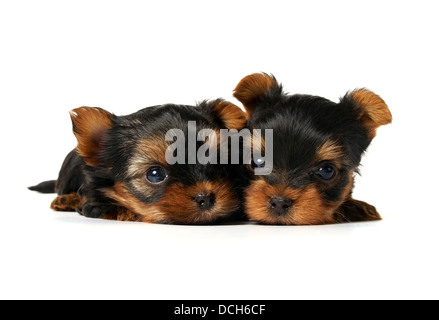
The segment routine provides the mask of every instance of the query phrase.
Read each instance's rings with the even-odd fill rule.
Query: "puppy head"
[[[196,141],[197,149],[190,150],[189,139],[197,139],[197,134],[204,129],[209,129],[213,132],[219,132],[221,128],[240,129],[246,125],[245,113],[233,104],[220,100],[204,102],[197,106],[166,105],[147,108],[131,115],[118,117],[102,109],[83,107],[71,111],[74,132],[78,141],[77,151],[87,164],[89,173],[93,176],[93,171],[106,172],[106,181],[112,181],[107,186],[99,186],[99,192],[112,201],[115,206],[127,208],[146,222],[184,224],[193,224],[212,223],[231,214],[239,209],[239,201],[234,189],[234,182],[230,175],[230,170],[223,165],[204,164],[190,161],[200,145],[207,144],[210,152],[215,149],[214,156],[219,155],[219,145],[212,133],[205,142]],[[173,138],[185,139],[182,144],[183,163],[169,164],[166,154],[170,147],[175,141],[169,138],[169,133],[177,131],[183,134]],[[192,127],[190,121],[197,126]],[[88,181],[94,181],[92,176]]]
[[[392,116],[385,102],[377,95],[365,89],[348,92],[337,104],[321,97],[305,95],[285,95],[274,77],[266,74],[254,74],[242,79],[235,90],[235,97],[242,102],[249,115],[248,127],[252,129],[273,130],[273,169],[270,175],[255,176],[245,195],[246,212],[251,220],[269,224],[323,224],[336,222],[336,210],[349,198],[353,187],[354,175],[360,163],[361,157],[376,134],[376,129],[380,126],[391,122]],[[252,167],[259,167],[265,164],[253,158]]]

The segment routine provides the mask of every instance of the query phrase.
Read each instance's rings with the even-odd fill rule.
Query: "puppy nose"
[[[215,204],[215,195],[212,193],[207,194],[205,193],[199,193],[194,199],[194,200],[198,205],[199,209],[204,210],[208,210],[212,208]]]
[[[282,198],[272,197],[269,202],[269,208],[271,212],[279,216],[287,214],[289,210],[293,203],[294,202],[290,199],[286,199]]]

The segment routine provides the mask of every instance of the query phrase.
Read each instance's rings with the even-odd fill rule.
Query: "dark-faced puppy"
[[[377,95],[365,89],[348,92],[338,104],[321,97],[306,95],[288,95],[283,92],[282,87],[273,76],[265,74],[254,74],[243,78],[236,88],[234,94],[237,99],[242,102],[249,115],[248,128],[253,129],[273,129],[273,169],[271,174],[255,176],[245,195],[245,209],[250,220],[268,224],[293,224],[297,225],[324,224],[340,222],[377,220],[381,219],[375,208],[364,202],[355,200],[351,197],[354,181],[354,175],[358,169],[362,155],[376,134],[376,128],[391,122],[392,116],[385,102]],[[263,162],[258,159],[253,159],[252,168],[264,166]]]
[[[230,103],[222,100],[209,101],[203,102],[197,106],[169,105],[151,107],[127,116],[117,116],[99,108],[81,107],[71,112],[74,133],[78,142],[78,147],[68,155],[61,169],[58,180],[45,182],[30,189],[42,192],[56,192],[60,195],[54,200],[51,207],[56,210],[63,211],[75,210],[88,217],[147,222],[153,223],[194,224],[212,223],[231,216],[240,209],[239,182],[233,178],[236,166],[213,164],[201,164],[193,153],[205,142],[197,141],[196,135],[205,129],[215,133],[223,129],[242,129],[246,124],[246,115],[242,110]],[[170,164],[166,153],[174,142],[172,133],[177,131],[183,134],[183,143],[181,152],[185,152],[179,162]],[[206,144],[219,151],[219,143],[210,136]],[[178,151],[171,149],[170,158]],[[189,142],[196,142],[196,150]]]

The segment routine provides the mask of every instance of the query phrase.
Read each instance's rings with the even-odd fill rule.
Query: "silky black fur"
[[[323,198],[328,201],[338,201],[349,180],[349,173],[352,169],[357,170],[363,153],[371,142],[371,138],[363,127],[353,101],[347,96],[341,99],[340,104],[321,97],[301,94],[287,95],[282,92],[282,86],[275,83],[267,94],[256,105],[248,123],[249,129],[273,129],[274,140],[273,151],[273,174],[261,177],[270,184],[274,185],[287,178],[288,184],[292,189],[299,189],[311,184],[321,185],[326,183],[313,174],[322,164],[313,162],[318,150],[327,140],[337,141],[344,149],[343,161],[344,165],[340,170],[336,179],[337,183],[328,189],[323,185]]]
[[[225,127],[221,119],[212,111],[211,102],[203,101],[198,106],[179,105],[171,104],[149,107],[126,116],[116,116],[111,119],[112,127],[106,132],[99,155],[99,166],[94,167],[86,165],[84,159],[74,150],[68,154],[63,164],[54,188],[31,187],[31,190],[56,192],[60,195],[76,192],[88,200],[78,212],[86,217],[101,218],[117,210],[118,204],[104,195],[101,190],[114,186],[116,182],[124,182],[135,197],[147,204],[159,201],[162,195],[164,187],[156,186],[152,195],[143,195],[130,185],[132,178],[127,171],[128,164],[136,152],[139,142],[150,137],[155,137],[159,132],[163,137],[169,129],[176,128],[181,129],[185,134],[187,151],[188,121],[196,121],[197,133],[201,129],[221,129]],[[216,181],[221,178],[229,181],[242,202],[242,193],[247,179],[241,179],[240,175],[244,175],[241,165],[204,165],[198,164],[176,164],[167,167],[169,175],[168,183],[179,182],[187,186],[195,185],[198,181]],[[234,214],[234,219],[244,219],[244,213],[240,210]],[[197,150],[200,145],[205,142],[197,142]],[[73,131],[77,130],[73,125]],[[151,144],[156,143],[152,139]]]

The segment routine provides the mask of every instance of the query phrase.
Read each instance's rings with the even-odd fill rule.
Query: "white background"
[[[437,150],[438,128],[438,1],[237,1],[0,1],[0,136],[1,142],[0,299],[250,299],[438,299],[439,273],[438,242],[438,163]],[[349,90],[364,86],[382,95],[394,115],[394,124],[380,128],[363,162],[362,176],[357,178],[354,196],[376,206],[384,219],[380,222],[311,227],[244,225],[207,226],[171,226],[86,219],[74,213],[58,213],[48,209],[53,196],[29,192],[25,187],[56,177],[64,156],[75,146],[68,111],[79,106],[100,106],[122,116],[152,105],[167,103],[193,104],[204,99],[222,97],[233,101],[232,90],[243,76],[260,71],[273,73],[288,92],[320,95],[335,101]]]

